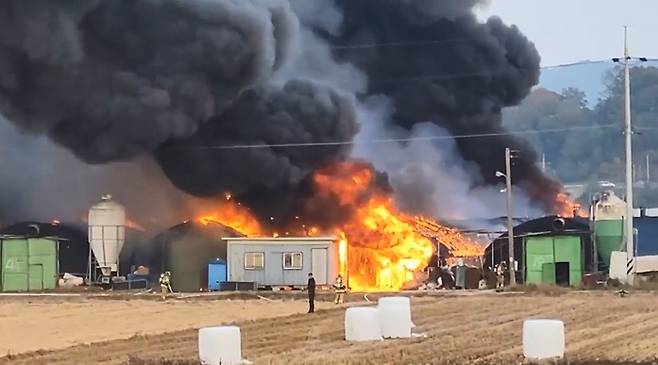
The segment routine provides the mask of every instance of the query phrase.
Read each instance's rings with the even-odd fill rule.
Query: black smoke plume
[[[336,47],[334,54],[339,60],[352,63],[368,75],[369,80],[368,95],[387,95],[392,101],[394,110],[393,123],[410,130],[417,124],[430,121],[456,135],[496,135],[505,133],[501,119],[501,108],[519,104],[538,81],[540,57],[533,44],[514,27],[507,26],[498,18],[494,17],[483,23],[477,20],[471,9],[478,1],[365,0],[359,1],[337,0],[336,4],[342,12],[343,21],[339,32],[329,32],[317,26],[316,31]],[[495,176],[495,171],[504,171],[504,151],[507,146],[521,152],[515,162],[513,178],[532,198],[544,203],[546,209],[551,209],[560,185],[544,176],[536,166],[537,157],[532,147],[522,139],[500,135],[477,138],[462,138],[457,140],[457,148],[465,160],[474,162],[478,165],[484,184],[493,185],[500,183]]]
[[[198,196],[217,196],[229,192],[264,214],[270,216],[294,215],[294,208],[300,204],[298,197],[304,190],[300,186],[313,171],[348,157],[349,146],[331,143],[338,141],[351,141],[358,131],[352,101],[337,94],[327,87],[319,87],[307,81],[291,80],[282,87],[250,89],[241,94],[226,112],[204,124],[192,138],[164,143],[156,152],[157,159],[167,175],[177,186]],[[310,144],[301,147],[288,144]]]
[[[350,146],[335,145],[303,148],[278,147],[237,149],[212,149],[218,145],[284,144],[350,141],[358,131],[352,100],[328,88],[303,80],[292,80],[279,87],[269,82],[270,78],[296,52],[299,23],[286,0],[233,1],[229,0],[70,1],[64,4],[43,0],[26,2],[15,0],[0,4],[0,111],[12,122],[24,130],[48,135],[87,163],[102,164],[113,161],[132,160],[141,155],[153,154],[165,173],[177,187],[197,197],[216,197],[230,191],[243,201],[253,203],[263,215],[274,214],[298,205],[300,185],[314,169],[347,157]]]
[[[192,136],[201,124],[224,111],[241,90],[268,78],[287,59],[299,24],[285,1],[227,1],[127,0],[105,1],[73,0],[64,2],[44,0],[7,0],[0,4],[0,109],[9,120],[28,130],[48,134],[56,141],[72,150],[82,160],[92,164],[131,159],[142,153],[148,153],[167,140]]]
[[[262,217],[278,215],[288,219],[317,199],[311,180],[312,172],[350,157],[349,143],[359,131],[355,108],[359,100],[382,95],[392,102],[390,119],[395,127],[410,130],[420,122],[431,122],[455,134],[502,134],[501,108],[520,103],[539,78],[539,56],[533,45],[514,27],[509,27],[496,17],[482,23],[472,13],[479,0],[307,0],[115,0],[5,0],[0,3],[0,114],[24,131],[48,136],[90,165],[119,161],[154,160],[177,188],[196,197],[214,198],[230,191]],[[508,146],[522,151],[516,163],[514,178],[535,199],[550,208],[558,185],[542,176],[535,166],[536,155],[524,141],[506,136],[457,140],[457,149],[464,159],[476,163],[485,185],[498,184],[494,172],[504,168],[503,149]],[[330,220],[343,214],[322,213]]]

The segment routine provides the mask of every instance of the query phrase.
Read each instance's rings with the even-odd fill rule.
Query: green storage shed
[[[579,285],[586,274],[597,271],[593,260],[596,253],[588,218],[547,216],[525,222],[514,227],[514,256],[518,264],[517,271],[515,272],[517,283],[541,284],[539,283],[573,286]],[[503,260],[508,261],[509,257],[508,238],[506,232],[491,243],[485,250],[485,268],[493,268]]]
[[[581,283],[583,275],[583,265],[582,244],[581,237],[577,235],[565,235],[563,236],[546,236],[534,237],[530,236],[524,238],[526,271],[526,283],[533,284],[555,284],[572,286],[576,286]]]
[[[0,239],[0,292],[16,292],[50,290],[56,288],[58,276],[58,241],[52,239],[44,238],[5,237]]]

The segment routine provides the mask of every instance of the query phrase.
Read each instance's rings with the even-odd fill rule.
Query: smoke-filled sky
[[[515,166],[515,182],[525,191],[516,204],[550,212],[559,184],[543,176],[536,165],[536,154],[526,142],[503,134],[501,109],[518,104],[538,81],[540,57],[533,43],[514,27],[495,17],[480,21],[473,10],[483,2],[476,0],[142,0],[74,0],[66,2],[5,0],[0,6],[0,111],[12,124],[2,123],[4,143],[12,153],[5,155],[0,201],[0,219],[11,220],[61,214],[75,220],[97,196],[107,191],[123,199],[139,220],[173,220],[185,218],[194,199],[218,199],[229,190],[262,217],[277,216],[285,222],[316,196],[309,181],[313,171],[355,157],[369,161],[386,174],[400,205],[409,211],[451,219],[501,215],[502,208],[495,171],[504,168],[503,153],[506,146],[522,150]],[[404,139],[444,136],[435,142],[396,142],[373,147],[374,138]],[[484,133],[497,136],[451,140],[445,136]],[[19,138],[11,128],[32,135]]]

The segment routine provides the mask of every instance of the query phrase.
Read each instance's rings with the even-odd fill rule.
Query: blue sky
[[[585,60],[596,60],[619,56],[623,51],[623,25],[629,25],[629,37],[631,53],[636,56],[658,58],[658,0],[490,0],[489,4],[479,11],[480,16],[499,15],[506,23],[517,25],[536,45],[542,56],[542,67]]]

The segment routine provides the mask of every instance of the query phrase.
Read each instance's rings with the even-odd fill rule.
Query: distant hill
[[[612,63],[590,64],[579,65],[567,67],[544,69],[541,75],[539,86],[555,92],[560,92],[564,89],[570,87],[576,87],[587,94],[588,105],[595,106],[605,90],[603,82],[603,78],[608,70],[610,70],[619,65]],[[654,61],[652,62],[644,63],[641,65],[658,67],[658,62]]]

